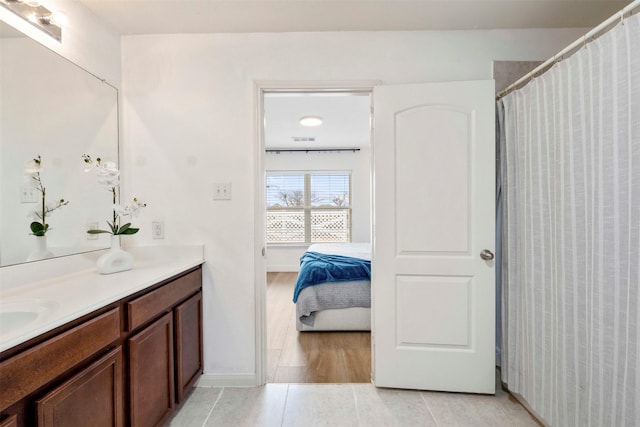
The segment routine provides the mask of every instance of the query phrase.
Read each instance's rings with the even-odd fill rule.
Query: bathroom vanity
[[[0,325],[0,426],[160,426],[185,398],[202,372],[202,257],[167,256],[161,257],[138,255],[139,265],[131,271],[102,276],[91,270],[72,274],[0,292],[0,315],[16,325]],[[28,319],[29,303],[36,314],[36,319]],[[11,319],[12,313],[22,313],[23,319]]]

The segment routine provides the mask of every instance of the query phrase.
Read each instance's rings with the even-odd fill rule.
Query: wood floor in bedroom
[[[291,302],[297,273],[267,273],[267,363],[269,383],[369,383],[371,370],[371,341],[369,332],[297,332],[295,320],[295,305]]]

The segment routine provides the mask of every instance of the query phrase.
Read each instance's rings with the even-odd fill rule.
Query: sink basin
[[[59,305],[54,301],[39,299],[32,299],[30,300],[19,300],[4,302],[0,303],[0,336],[4,335],[25,327],[39,319],[41,319],[53,311]]]
[[[7,330],[12,330],[26,325],[38,318],[38,313],[34,312],[18,311],[11,311],[9,312],[0,312],[0,330],[4,331]]]

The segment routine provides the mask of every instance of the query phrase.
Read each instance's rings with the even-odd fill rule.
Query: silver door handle
[[[485,249],[481,251],[480,256],[483,260],[491,260],[495,257],[494,256],[493,252],[487,249]]]

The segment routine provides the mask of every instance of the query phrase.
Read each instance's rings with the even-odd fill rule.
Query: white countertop
[[[23,307],[35,307],[39,312],[36,318],[23,326],[3,331],[4,327],[0,323],[0,353],[39,335],[71,321],[196,266],[201,265],[204,261],[202,245],[173,247],[171,246],[139,247],[125,249],[134,255],[135,262],[132,270],[106,275],[99,274],[95,268],[95,263],[81,264],[84,268],[65,274],[56,274],[43,280],[14,284],[25,279],[7,273],[1,274],[2,286],[0,286],[0,316],[3,306],[5,311],[18,311]],[[46,264],[32,263],[23,269],[38,269],[41,276]]]

